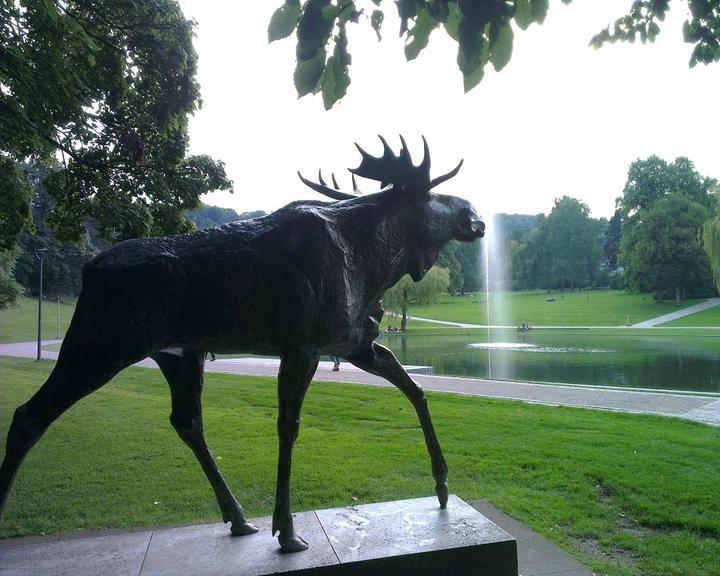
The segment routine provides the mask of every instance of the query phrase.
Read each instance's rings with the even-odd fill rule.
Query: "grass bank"
[[[663,324],[662,327],[682,327],[705,326],[707,327],[720,326],[720,305],[712,308]]]
[[[18,342],[36,340],[37,334],[38,302],[37,298],[19,297],[15,305],[0,311],[0,343]],[[74,303],[61,302],[58,307],[57,300],[43,300],[43,318],[42,327],[43,339],[54,339],[59,335],[62,339],[69,325],[74,309]]]
[[[450,469],[450,490],[465,499],[485,498],[566,549],[601,573],[616,576],[644,575],[695,576],[720,573],[720,429],[678,420],[565,408],[555,408],[460,396],[429,394],[429,402]],[[0,527],[0,536],[47,533],[84,528],[124,527],[219,520],[219,514],[211,490],[189,450],[179,440],[168,423],[169,395],[159,370],[129,369],[100,391],[83,400],[59,420],[31,452],[19,474]],[[294,509],[304,510],[371,502],[431,495],[433,486],[428,460],[414,411],[398,391],[350,385],[315,383],[308,392],[294,462]],[[276,457],[276,384],[273,379],[207,374],[204,405],[206,436],[230,485],[251,517],[272,513]],[[3,388],[0,397],[0,440],[2,447],[12,411],[40,385],[53,365],[23,360],[0,360]]]
[[[687,300],[678,305],[668,301],[661,303],[654,302],[651,295],[607,290],[592,291],[560,292],[535,291],[527,292],[497,292],[489,294],[490,324],[517,325],[524,322],[534,325],[567,326],[622,326],[634,324],[705,301],[705,299]],[[488,305],[486,293],[476,293],[472,296],[445,296],[439,305],[411,306],[408,313],[417,317],[473,324],[488,324]],[[704,324],[685,324],[699,326]]]

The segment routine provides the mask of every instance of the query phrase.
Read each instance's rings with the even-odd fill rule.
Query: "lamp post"
[[[40,253],[47,251],[47,248],[39,248],[34,252],[40,263],[39,289],[38,310],[38,329],[37,352],[37,356],[36,360],[41,360],[42,323],[42,311],[43,289],[43,264],[44,256]]]

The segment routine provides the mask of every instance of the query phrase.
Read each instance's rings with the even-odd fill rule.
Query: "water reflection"
[[[483,342],[482,335],[386,335],[384,341],[404,364],[432,365],[434,374],[488,378],[490,362],[492,355],[492,378],[525,381],[551,382],[708,392],[720,392],[720,336],[693,336],[613,335],[566,331],[515,334],[507,332],[496,332],[490,340]]]

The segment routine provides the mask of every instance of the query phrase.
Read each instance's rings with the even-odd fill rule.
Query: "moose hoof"
[[[254,525],[246,521],[241,522],[233,522],[231,525],[231,534],[235,536],[242,536],[247,535],[258,532],[258,528]]]
[[[446,508],[449,496],[449,491],[447,481],[436,483],[436,492],[439,502],[441,510]]]
[[[289,534],[284,534],[281,532],[278,537],[278,540],[282,551],[288,553],[297,552],[305,550],[308,548],[307,542],[293,531]]]

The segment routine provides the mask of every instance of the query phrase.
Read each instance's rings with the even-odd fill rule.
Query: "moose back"
[[[112,247],[87,264],[83,271],[83,288],[53,372],[38,392],[16,411],[7,438],[5,457],[0,468],[0,514],[21,461],[51,423],[81,398],[102,387],[119,371],[147,357],[155,359],[170,386],[172,406],[170,419],[179,436],[194,452],[214,491],[225,522],[230,522],[232,534],[243,535],[255,532],[223,478],[203,437],[201,404],[205,352],[245,352],[279,356],[278,471],[272,530],[284,551],[300,551],[308,545],[294,529],[290,503],[291,452],[298,433],[303,399],[322,355],[340,355],[359,368],[387,379],[405,394],[417,412],[425,438],[440,506],[445,507],[448,498],[447,469],[421,387],[412,380],[389,350],[375,342],[383,312],[381,302],[382,294],[405,274],[420,281],[448,240],[472,241],[483,236],[484,226],[469,203],[457,197],[435,194],[430,190],[457,173],[463,161],[447,174],[431,180],[428,146],[423,138],[424,158],[420,165],[413,165],[405,140],[397,156],[382,137],[383,155],[375,158],[358,146],[363,161],[351,173],[382,182],[382,190],[369,195],[348,194],[321,181],[300,180],[334,201],[296,201],[268,216],[178,236],[132,240]]]

